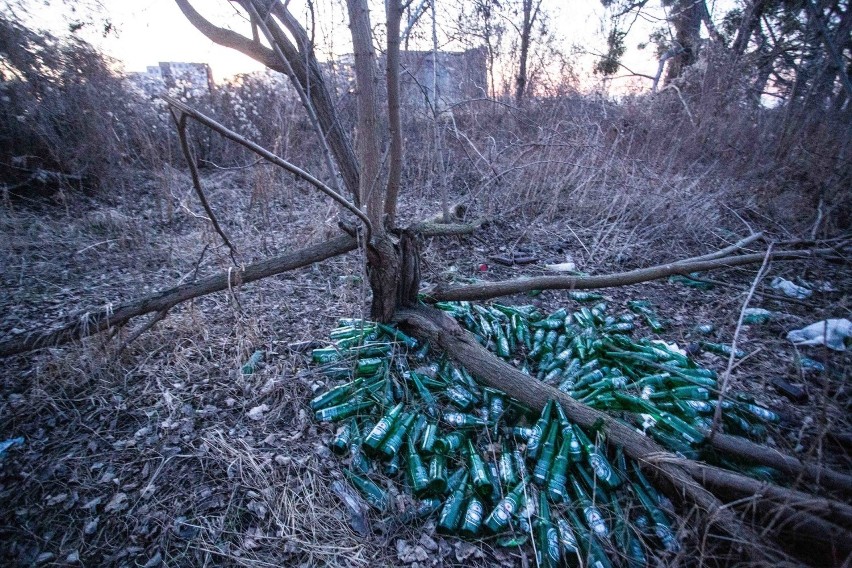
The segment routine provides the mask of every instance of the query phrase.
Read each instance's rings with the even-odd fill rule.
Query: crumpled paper
[[[845,339],[852,338],[852,322],[844,318],[842,319],[831,319],[820,321],[798,330],[790,331],[787,335],[787,339],[797,345],[825,345],[829,348],[838,351],[846,351]]]

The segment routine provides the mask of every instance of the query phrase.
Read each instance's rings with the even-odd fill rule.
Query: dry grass
[[[328,486],[340,476],[340,464],[325,447],[332,430],[312,421],[305,402],[324,382],[289,345],[324,338],[338,317],[365,315],[368,296],[364,275],[354,254],[180,306],[118,354],[117,347],[131,330],[110,341],[100,338],[1,361],[0,430],[4,437],[25,436],[25,447],[11,450],[0,464],[0,559],[8,565],[29,565],[35,561],[104,566],[304,565],[369,566],[417,562],[417,546],[429,553],[421,566],[535,565],[530,549],[501,550],[488,541],[467,543],[434,535],[434,524],[385,527],[362,539],[350,529],[345,511]],[[719,166],[629,159],[623,133],[610,131],[585,107],[532,136],[526,129],[528,118],[488,110],[470,114],[456,125],[469,139],[447,132],[473,156],[451,160],[447,175],[455,196],[468,201],[475,213],[499,218],[474,236],[427,242],[423,279],[499,278],[543,271],[542,267],[492,267],[483,275],[476,268],[490,255],[525,248],[547,262],[562,262],[570,254],[582,269],[595,273],[700,252],[732,242],[728,230],[768,228],[779,236],[794,232],[753,215],[736,197],[742,187],[719,173]],[[43,325],[87,307],[112,304],[228,268],[232,261],[202,215],[184,171],[166,166],[154,175],[139,177],[135,192],[90,199],[5,203],[0,211],[2,311],[0,338]],[[835,375],[796,377],[793,348],[783,339],[785,331],[824,317],[849,317],[849,267],[814,263],[772,268],[776,274],[831,280],[841,292],[820,295],[806,307],[758,295],[761,305],[781,314],[771,325],[744,328],[741,342],[755,354],[732,373],[737,386],[757,393],[762,403],[785,414],[785,425],[771,437],[770,445],[849,471],[852,464],[826,433],[850,431],[846,385],[851,368],[849,355],[824,354]],[[210,202],[245,263],[322,239],[336,231],[336,210],[284,176],[263,167],[208,172],[203,182]],[[616,305],[631,297],[651,297],[674,326],[667,339],[689,343],[694,323],[713,321],[720,341],[728,341],[753,270],[739,268],[717,277],[730,285],[705,294],[662,282],[608,293]],[[695,511],[683,511],[679,529],[687,546],[682,554],[659,560],[664,565],[729,565],[738,559],[722,554]],[[437,212],[436,188],[421,182],[432,172],[429,163],[408,163],[409,189],[402,211],[406,219],[420,218]],[[767,385],[778,374],[810,387],[811,404],[791,407]],[[253,375],[241,375],[238,368],[257,348],[267,352],[263,367]],[[547,307],[566,305],[565,293],[549,292],[536,299]],[[502,146],[490,147],[481,125],[488,123]],[[706,354],[700,363],[718,368],[722,361]],[[250,410],[267,405],[259,421],[249,418]]]

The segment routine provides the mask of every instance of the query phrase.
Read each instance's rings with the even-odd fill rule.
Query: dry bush
[[[132,96],[121,79],[110,68],[113,64],[83,41],[73,37],[59,39],[46,32],[29,30],[5,13],[0,13],[0,162],[4,166],[1,182],[25,195],[40,188],[51,190],[64,187],[96,188],[108,181],[114,186],[128,179],[127,168],[146,146],[147,124],[152,117],[146,106]]]

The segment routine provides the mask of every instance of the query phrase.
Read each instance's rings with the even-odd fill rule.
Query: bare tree
[[[441,311],[418,305],[419,279],[419,239],[425,235],[471,230],[470,226],[428,223],[402,228],[396,225],[396,203],[400,194],[400,163],[403,155],[399,133],[398,53],[400,41],[400,19],[406,6],[395,0],[386,0],[388,65],[387,98],[383,98],[372,35],[373,26],[367,0],[347,0],[354,55],[358,119],[355,149],[340,124],[308,34],[283,0],[233,0],[262,33],[241,34],[213,24],[194,9],[189,0],[175,0],[189,21],[213,41],[238,50],[287,75],[301,93],[306,112],[315,118],[316,133],[349,194],[348,198],[334,189],[333,174],[325,182],[177,100],[169,99],[179,121],[186,115],[303,179],[348,210],[359,221],[357,226],[344,225],[348,233],[279,258],[244,267],[236,272],[185,285],[102,312],[87,313],[57,331],[0,343],[0,356],[62,342],[119,326],[141,315],[152,314],[155,322],[180,302],[230,286],[233,281],[248,282],[348,252],[358,246],[364,250],[372,297],[371,316],[380,322],[398,321],[420,337],[428,338],[466,366],[483,383],[494,386],[538,409],[550,398],[558,399],[575,422],[585,427],[601,427],[610,443],[623,447],[680,504],[700,507],[716,530],[743,543],[743,553],[757,561],[786,559],[782,551],[757,546],[759,534],[720,499],[736,499],[753,490],[753,480],[728,472],[719,473],[696,462],[686,462],[614,418],[585,406],[556,389],[534,381],[488,352]],[[595,288],[630,284],[677,274],[764,262],[770,253],[740,254],[744,247],[761,239],[758,234],[715,253],[616,275],[589,277],[546,277],[429,291],[431,299],[479,299],[543,288]],[[805,500],[781,487],[772,486],[756,508],[781,518],[778,533],[782,538],[792,530],[822,543],[833,543],[847,553],[852,545],[849,507],[841,502]],[[848,495],[852,482],[850,475],[810,466],[794,458],[734,437],[718,434],[710,437],[713,446],[734,456],[774,467],[789,474],[804,476]],[[770,251],[772,259],[783,260],[835,254],[834,249]],[[384,175],[381,158],[386,148],[390,163]],[[382,106],[388,110],[388,122],[382,121]]]

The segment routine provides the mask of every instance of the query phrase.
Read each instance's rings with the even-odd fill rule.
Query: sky
[[[100,3],[107,18],[116,25],[117,34],[103,38],[94,25],[83,37],[121,62],[126,71],[143,71],[148,66],[164,61],[203,62],[210,64],[215,80],[219,81],[239,73],[260,70],[263,66],[238,52],[216,45],[201,34],[184,17],[173,0],[87,0]],[[604,10],[599,0],[543,0],[552,17],[551,27],[563,40],[563,49],[569,53],[573,46],[579,45],[590,51],[601,52],[604,48],[603,31]],[[638,73],[654,74],[657,66],[651,49],[640,51],[634,47],[641,41],[646,41],[649,33],[657,23],[652,20],[639,20],[628,39],[629,50],[623,61],[632,70]],[[227,0],[195,0],[194,6],[216,23],[235,22],[236,29],[241,29],[233,8]],[[60,30],[65,24],[59,7],[47,8],[31,8],[40,26]],[[327,30],[334,26],[328,15],[319,14],[320,27]],[[590,68],[593,58],[578,58],[581,75]],[[29,0],[34,5],[39,5],[40,0]],[[348,33],[345,28],[337,33]],[[439,9],[441,0],[437,0]]]
[[[208,62],[217,81],[237,73],[258,70],[263,68],[251,59],[232,50],[216,45],[201,34],[189,23],[172,0],[99,0],[109,17],[116,25],[119,37],[101,38],[96,33],[86,38],[123,63],[127,71],[140,71],[160,61]],[[553,27],[565,40],[567,49],[573,43],[602,46],[602,40],[597,35],[603,10],[598,0],[545,0],[555,17]],[[224,22],[233,17],[234,11],[225,0],[196,0],[195,5],[199,10],[208,9],[208,4],[217,8],[205,13],[215,22]]]

